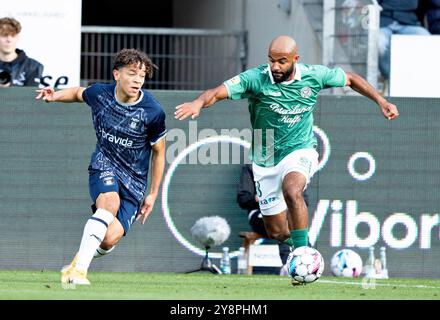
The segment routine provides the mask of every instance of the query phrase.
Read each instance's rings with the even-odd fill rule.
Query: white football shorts
[[[274,215],[278,214],[287,209],[287,205],[284,199],[282,189],[282,183],[286,175],[291,172],[299,172],[305,176],[308,184],[310,180],[317,170],[318,166],[318,152],[312,148],[308,148],[294,151],[281,160],[276,166],[266,167],[257,166],[254,162],[252,165],[254,175],[254,179],[261,212],[265,216]]]

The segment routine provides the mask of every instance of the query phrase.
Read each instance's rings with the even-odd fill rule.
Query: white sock
[[[95,253],[97,248],[98,248],[104,238],[107,231],[108,227],[114,218],[113,214],[105,209],[99,208],[89,219],[85,225],[83,234],[78,254],[78,258],[76,262],[76,267],[82,270],[87,271]]]
[[[98,247],[95,252],[93,258],[98,258],[110,253],[110,252],[116,247],[114,246],[107,250],[103,249],[99,246]]]

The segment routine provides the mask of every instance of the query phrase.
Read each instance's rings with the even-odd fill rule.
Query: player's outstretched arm
[[[141,207],[141,211],[136,220],[141,219],[141,224],[144,224],[147,218],[152,211],[154,206],[155,201],[158,195],[160,189],[160,185],[163,175],[165,164],[165,138],[162,138],[156,143],[152,146],[152,151],[153,151],[151,159],[152,167],[151,181],[150,186],[149,193],[145,199]]]
[[[56,92],[54,88],[48,87],[36,90],[37,94],[36,99],[41,99],[48,103],[51,102],[83,102],[82,93],[87,88],[81,87],[75,87],[64,89],[57,91]]]
[[[198,117],[202,108],[206,108],[213,105],[217,102],[228,98],[228,92],[224,84],[222,84],[215,88],[204,91],[199,97],[192,101],[176,106],[176,110],[174,114],[176,119],[183,120],[191,115],[192,120]]]
[[[393,104],[389,102],[383,97],[363,78],[355,73],[350,72],[346,72],[346,85],[351,87],[352,89],[369,98],[378,104],[384,117],[389,120],[393,120],[397,118],[399,114],[397,107]]]

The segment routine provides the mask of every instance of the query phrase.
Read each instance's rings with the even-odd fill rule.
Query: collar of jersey
[[[116,94],[116,87],[115,85],[114,91],[114,95],[116,102],[122,106],[130,106],[135,105],[140,102],[143,98],[143,94],[144,95],[142,90],[140,90],[140,94],[141,92],[139,99],[132,103],[124,103],[119,101]]]
[[[301,79],[301,70],[297,62],[295,72],[294,79],[286,81],[281,82],[280,84],[287,85],[288,85],[292,83],[296,80],[300,81]],[[274,84],[276,83],[273,78],[273,76],[270,70],[270,66],[268,63],[268,71],[270,79],[272,84]]]

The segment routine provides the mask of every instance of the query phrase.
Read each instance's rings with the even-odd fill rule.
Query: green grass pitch
[[[104,300],[108,299],[127,300],[276,300],[340,300],[403,300],[407,299],[416,300],[440,300],[440,279],[413,279],[401,278],[384,279],[367,282],[361,278],[355,279],[323,277],[314,283],[303,286],[291,286],[289,278],[273,275],[214,275],[206,272],[189,274],[177,273],[163,273],[95,272],[91,271],[88,277],[92,284],[91,286],[62,286],[59,281],[60,272],[48,271],[24,271],[2,270],[0,274],[0,300]]]

